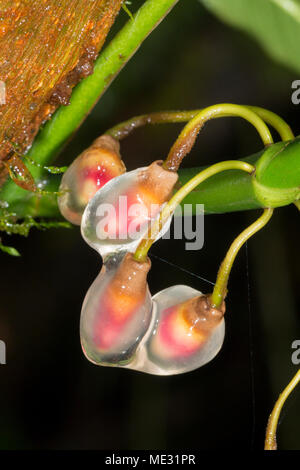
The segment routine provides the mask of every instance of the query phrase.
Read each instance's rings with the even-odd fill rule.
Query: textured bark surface
[[[8,159],[13,153],[14,145],[22,152],[30,146],[41,124],[48,119],[59,105],[67,105],[74,85],[93,72],[93,63],[122,4],[121,0],[0,0],[0,80],[6,84],[6,103],[0,105],[0,160]]]

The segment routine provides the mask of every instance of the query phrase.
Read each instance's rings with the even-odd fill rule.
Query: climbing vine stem
[[[276,434],[278,423],[279,417],[283,406],[289,396],[296,386],[300,381],[300,368],[287,386],[280,395],[277,401],[269,418],[266,432],[265,445],[265,450],[277,450]]]
[[[122,140],[138,128],[150,124],[179,123],[189,121],[202,111],[200,108],[195,110],[186,110],[164,111],[140,115],[118,124],[107,131],[105,133],[118,140]],[[264,108],[253,106],[244,106],[254,112],[268,124],[272,126],[278,133],[283,141],[291,140],[294,139],[294,135],[289,125],[278,115]],[[222,116],[217,115],[212,118],[217,118]]]
[[[143,262],[147,258],[147,254],[152,244],[153,244],[161,229],[170,216],[175,210],[177,206],[191,191],[208,178],[223,171],[235,169],[244,171],[251,174],[255,171],[255,167],[248,163],[236,160],[230,160],[217,163],[207,168],[199,173],[191,179],[183,186],[181,187],[164,207],[159,216],[150,227],[145,238],[142,239],[135,252],[134,257],[137,261]]]
[[[218,272],[217,278],[211,298],[211,302],[214,307],[217,308],[221,305],[226,295],[227,291],[227,286],[229,277],[233,263],[240,249],[248,239],[261,229],[267,224],[271,217],[274,209],[267,208],[259,218],[242,232],[234,241],[231,245],[222,263]]]

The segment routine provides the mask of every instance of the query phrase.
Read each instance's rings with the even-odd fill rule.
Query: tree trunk
[[[72,89],[80,80],[93,72],[93,64],[102,46],[106,36],[122,4],[122,0],[0,0],[0,78],[3,92],[5,88],[5,103],[0,104],[0,161],[8,160],[16,151],[22,153],[30,146],[42,123],[48,120],[58,106],[68,104]],[[6,166],[2,165],[0,172],[0,182],[4,180]]]

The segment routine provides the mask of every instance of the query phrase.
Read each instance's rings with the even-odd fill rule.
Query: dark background
[[[231,275],[226,317],[226,337],[223,349],[213,362],[191,373],[172,377],[157,377],[126,370],[97,367],[88,362],[81,352],[78,327],[81,306],[85,293],[97,274],[101,264],[98,255],[84,243],[77,228],[66,230],[32,231],[28,239],[13,237],[8,241],[21,251],[22,257],[16,259],[2,253],[0,337],[7,344],[7,365],[0,366],[0,448],[5,449],[205,449],[262,449],[267,418],[279,393],[298,368],[291,363],[291,342],[299,338],[299,215],[293,206],[277,210],[269,225],[252,239],[239,255]],[[219,102],[245,103],[267,107],[280,114],[290,122],[295,132],[299,133],[298,108],[291,103],[291,82],[298,78],[296,74],[271,61],[255,41],[223,24],[206,12],[196,0],[180,3],[144,44],[118,77],[60,157],[59,164],[69,163],[107,128],[134,115],[164,109],[193,109]],[[182,241],[159,241],[150,252],[214,282],[219,264],[233,238],[259,214],[255,212],[207,216],[205,220],[205,246],[200,252],[185,252]],[[239,119],[224,119],[208,124],[185,164],[189,166],[246,156],[262,148],[254,129]],[[141,166],[165,155],[182,126],[166,125],[142,129],[122,143],[122,154],[129,170]],[[207,293],[209,284],[152,257],[153,266],[149,278],[152,293],[174,284],[187,284]],[[279,448],[284,449],[300,449],[300,394],[296,390],[285,408],[279,428]],[[126,16],[122,11],[114,30],[124,23]]]

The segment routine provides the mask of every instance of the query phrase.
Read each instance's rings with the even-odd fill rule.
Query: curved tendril
[[[276,434],[278,423],[279,417],[283,406],[289,396],[293,390],[300,381],[300,369],[299,369],[287,386],[280,395],[275,405],[269,418],[266,432],[265,443],[265,450],[277,450]]]
[[[268,124],[272,126],[276,130],[280,136],[282,141],[294,140],[295,136],[290,126],[285,120],[275,113],[271,111],[264,108],[253,106],[248,106],[246,107],[253,111]]]
[[[155,112],[147,114],[140,115],[118,124],[104,133],[118,140],[121,140],[131,134],[135,130],[140,127],[150,124],[152,125],[156,124],[173,123],[180,123],[189,121],[193,118],[198,114],[200,110],[193,110],[189,111],[169,111]]]
[[[196,116],[203,109],[198,109],[194,110],[181,110],[154,112],[137,116],[118,124],[107,131],[106,134],[111,136],[118,140],[121,140],[129,135],[138,128],[149,124],[152,125],[156,124],[188,122]],[[272,126],[278,133],[283,141],[294,139],[294,135],[290,127],[285,120],[273,112],[261,107],[244,105],[243,106],[253,111],[268,124]]]
[[[248,239],[261,229],[267,224],[271,217],[273,213],[273,209],[269,208],[266,208],[261,216],[253,223],[242,232],[234,241],[231,245],[219,269],[216,282],[214,288],[211,298],[211,302],[214,307],[218,308],[222,303],[226,295],[227,291],[227,286],[229,277],[233,263],[240,249]]]
[[[177,171],[183,159],[191,150],[194,144],[198,134],[206,122],[211,119],[219,117],[232,116],[236,116],[241,117],[251,123],[257,130],[265,146],[273,143],[273,140],[270,131],[265,123],[255,112],[245,106],[223,103],[208,107],[199,112],[194,118],[189,121],[179,135],[177,139],[171,148],[169,153],[164,163],[164,167],[172,171]]]
[[[235,160],[226,161],[217,163],[203,170],[181,187],[163,208],[159,216],[150,227],[146,236],[142,239],[135,252],[134,257],[136,260],[141,262],[145,260],[148,252],[151,246],[154,242],[161,229],[170,216],[175,210],[178,204],[195,188],[201,183],[212,176],[223,171],[235,169],[245,171],[251,174],[255,171],[255,167],[247,162]]]

